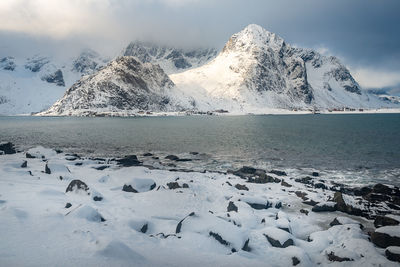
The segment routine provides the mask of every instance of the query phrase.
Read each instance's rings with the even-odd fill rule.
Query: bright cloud
[[[395,86],[400,84],[400,72],[396,71],[391,71],[383,70],[368,68],[360,68],[352,70],[352,75],[361,86],[366,89],[373,88],[379,88],[390,87]]]

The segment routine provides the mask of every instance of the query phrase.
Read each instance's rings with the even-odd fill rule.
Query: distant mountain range
[[[275,109],[328,109],[348,107],[363,108],[399,107],[397,98],[377,96],[361,89],[348,70],[337,58],[324,56],[312,50],[292,47],[277,35],[268,31],[257,25],[252,24],[230,38],[220,53],[213,49],[197,49],[187,50],[141,42],[131,42],[116,59],[110,61],[93,51],[86,50],[68,62],[56,63],[49,57],[37,56],[21,60],[9,56],[0,59],[0,114],[11,114],[37,112],[47,109],[40,115],[131,115],[140,112],[164,112],[183,111],[204,112],[216,110],[224,110],[234,113],[266,113]],[[58,99],[56,103],[50,107]]]

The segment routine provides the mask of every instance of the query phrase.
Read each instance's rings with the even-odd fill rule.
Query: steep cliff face
[[[137,58],[129,56],[124,56],[111,61],[108,65],[94,74],[82,78],[66,91],[65,95],[49,109],[40,115],[95,115],[117,113],[126,113],[137,112],[143,110],[150,111],[175,111],[183,108],[173,99],[173,91],[174,84],[159,66],[149,63],[142,63]]]
[[[171,78],[180,89],[196,94],[200,91],[209,96],[209,101],[198,101],[199,105],[205,107],[212,105],[212,99],[218,99],[217,104],[223,105],[227,110],[252,110],[270,108],[281,108],[285,109],[300,108],[329,108],[349,106],[354,107],[370,106],[368,95],[362,94],[360,87],[343,64],[336,58],[323,56],[312,50],[291,47],[279,36],[253,24],[231,37],[219,55],[213,60],[204,66],[181,73],[172,75]]]

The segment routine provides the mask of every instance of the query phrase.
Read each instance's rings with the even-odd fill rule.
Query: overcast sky
[[[120,52],[130,41],[135,39],[150,40],[182,47],[214,47],[221,48],[231,35],[251,23],[255,23],[283,37],[288,43],[303,47],[314,48],[324,53],[335,55],[342,59],[363,87],[400,87],[400,0],[257,0],[76,0],[0,0],[0,57],[5,55],[24,56],[34,53],[43,53],[72,55],[86,46],[113,57]]]

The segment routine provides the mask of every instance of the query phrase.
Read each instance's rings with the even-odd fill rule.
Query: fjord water
[[[358,182],[383,182],[400,185],[400,114],[344,114],[336,115],[321,115],[203,116],[110,118],[58,117],[0,117],[0,141],[10,141],[16,144],[21,150],[39,145],[92,156],[113,157],[150,152],[161,155],[176,154],[184,157],[195,151],[201,154],[189,166],[195,169],[224,170],[245,165],[273,168],[298,169],[303,170],[314,169],[330,173],[332,177],[354,179]]]

